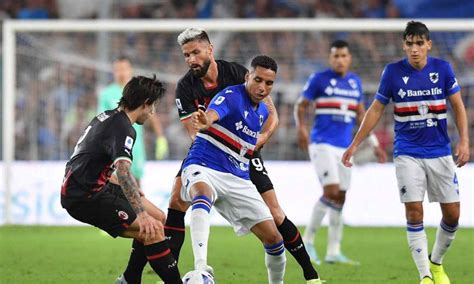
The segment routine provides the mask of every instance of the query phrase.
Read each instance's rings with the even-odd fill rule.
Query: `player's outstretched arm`
[[[269,115],[262,128],[259,134],[256,145],[256,149],[260,149],[264,144],[266,144],[278,126],[279,122],[278,114],[275,106],[270,96],[267,96],[263,101],[267,107],[268,111],[269,111]]]
[[[294,110],[294,118],[296,123],[298,144],[299,148],[305,151],[307,151],[309,142],[309,135],[308,130],[306,126],[305,117],[307,107],[310,105],[310,101],[302,97],[299,97],[295,105]]]
[[[120,160],[115,163],[116,169],[116,173],[118,181],[123,191],[123,192],[136,214],[140,229],[140,235],[144,237],[144,239],[153,239],[158,233],[159,228],[157,224],[155,219],[153,218],[146,212],[139,193],[139,188],[137,183],[130,170],[131,166],[130,162],[126,160]]]
[[[460,139],[456,146],[455,151],[455,156],[457,156],[456,164],[459,168],[463,166],[469,161],[470,155],[467,120],[467,117],[464,105],[461,96],[460,91],[448,97],[452,106],[455,118],[455,122],[458,130]]]
[[[198,111],[193,113],[191,119],[192,125],[196,132],[200,130],[204,130],[208,129],[211,125],[212,123],[216,122],[219,118],[219,116],[216,111],[210,109],[205,112],[203,110],[199,109]]]
[[[375,99],[374,101],[365,114],[360,127],[355,136],[351,144],[348,148],[344,153],[342,159],[342,163],[347,167],[352,167],[350,160],[353,155],[362,141],[363,141],[376,125],[380,119],[383,113],[385,107],[382,103]]]

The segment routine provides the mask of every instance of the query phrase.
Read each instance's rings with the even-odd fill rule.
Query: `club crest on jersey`
[[[429,110],[429,106],[426,104],[420,104],[417,108],[418,112],[421,116],[425,116],[428,112]]]
[[[117,213],[119,218],[123,220],[127,220],[129,217],[127,213],[123,211],[118,211],[118,213]]]
[[[405,77],[402,77],[403,82],[404,82],[406,85],[409,79],[409,77],[407,76],[403,76]]]
[[[332,78],[334,79],[330,79],[330,84],[333,86],[335,86],[337,82],[336,79]]]
[[[439,79],[439,74],[436,72],[432,72],[434,73],[429,73],[429,77],[432,83],[437,83]]]
[[[125,140],[125,146],[124,144],[125,148],[126,148],[130,150],[132,149],[133,145],[134,139],[129,136],[127,136]]]
[[[355,89],[357,88],[357,84],[355,80],[353,79],[349,79],[348,81],[349,85],[353,88],[351,89]]]
[[[260,114],[259,119],[260,126],[262,126],[264,119],[263,115],[261,115]]]

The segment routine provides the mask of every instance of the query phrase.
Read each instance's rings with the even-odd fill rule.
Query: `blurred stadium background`
[[[137,73],[149,74],[153,73],[164,74],[168,92],[167,99],[160,106],[159,115],[165,127],[170,144],[168,159],[178,160],[183,158],[189,145],[188,139],[178,139],[185,134],[177,115],[173,97],[176,82],[187,70],[176,39],[178,32],[157,33],[123,32],[62,32],[36,33],[22,32],[17,34],[17,65],[15,145],[15,160],[64,160],[68,158],[82,130],[96,113],[97,93],[112,80],[111,65],[112,60],[123,53],[131,58]],[[0,5],[0,17],[22,19],[93,19],[100,18],[123,19],[161,19],[184,18],[206,19],[235,18],[255,19],[262,18],[321,18],[335,19],[342,18],[453,17],[473,17],[474,1],[438,1],[377,0],[362,1],[342,0],[335,1],[313,0],[261,0],[257,1],[201,0],[166,1],[162,0],[104,1],[31,0],[25,1],[3,0]],[[307,155],[296,149],[295,129],[292,114],[293,105],[307,78],[312,72],[326,68],[328,46],[333,39],[341,38],[347,40],[351,45],[354,57],[352,70],[362,77],[366,100],[369,105],[378,85],[379,76],[385,64],[403,57],[399,32],[211,32],[216,57],[238,62],[245,65],[252,56],[261,53],[269,54],[276,58],[281,68],[278,77],[279,89],[273,94],[280,116],[280,127],[265,151],[264,156],[266,160],[296,160],[307,159]],[[474,120],[474,32],[433,32],[434,48],[432,55],[442,57],[452,63],[460,83],[470,122]],[[375,132],[390,156],[392,150],[393,126],[392,112],[389,109]],[[148,156],[153,158],[153,132],[148,128]],[[457,134],[451,118],[450,133],[455,142]],[[470,141],[474,140],[474,130],[471,122]]]
[[[26,224],[63,224],[70,220],[57,204],[63,166],[85,126],[96,113],[98,92],[112,81],[112,61],[121,54],[132,60],[136,74],[156,74],[167,83],[167,97],[159,106],[159,113],[169,144],[168,161],[151,162],[146,171],[144,184],[161,208],[165,209],[172,179],[189,146],[189,141],[176,112],[174,93],[176,82],[188,70],[176,41],[177,31],[159,32],[34,32],[22,31],[15,34],[16,65],[14,93],[15,97],[14,150],[13,157],[19,167],[12,174],[13,183],[20,186],[11,193],[11,204],[6,199],[4,170],[0,174],[0,225],[6,215],[3,207],[12,205],[13,223]],[[474,27],[474,2],[469,0],[260,0],[101,0],[0,0],[0,27],[7,20],[92,20],[96,19],[133,20],[197,19],[201,20],[234,19],[244,20],[293,18],[309,20],[368,19],[381,20],[402,19],[403,23],[411,19],[459,19],[471,23],[471,30],[432,32],[434,47],[430,55],[450,60],[460,83],[468,115],[471,146],[471,162],[459,180],[467,191],[462,196],[464,204],[472,204],[474,184]],[[264,53],[276,58],[280,67],[273,97],[280,115],[280,126],[264,150],[263,157],[270,162],[270,173],[275,180],[279,194],[290,195],[305,194],[306,200],[281,202],[288,215],[296,218],[298,224],[303,224],[307,212],[300,208],[316,199],[318,187],[306,154],[297,149],[295,124],[292,116],[294,103],[309,75],[327,67],[328,46],[334,39],[345,39],[350,43],[353,56],[352,70],[362,78],[366,103],[370,105],[384,64],[403,58],[400,31],[334,31],[299,31],[243,32],[211,31],[210,36],[215,48],[215,57],[246,64],[254,55]],[[394,226],[403,223],[403,209],[398,200],[392,164],[380,168],[370,165],[355,171],[352,192],[366,192],[350,196],[345,210],[349,224],[358,225],[387,225]],[[472,283],[474,258],[473,229],[466,229],[463,242],[455,243],[456,251],[465,252],[465,256],[456,259],[458,283]],[[391,159],[393,136],[392,108],[388,107],[375,132]],[[12,274],[9,283],[57,283],[66,278],[71,283],[78,279],[64,274],[56,280],[22,278],[10,271],[0,254],[0,270]],[[23,233],[26,244],[37,231],[35,227],[21,229],[0,227],[0,243],[15,241],[18,232]],[[147,153],[150,160],[154,158],[155,138],[151,128],[146,128]],[[366,272],[351,271],[348,276],[332,278],[331,283],[348,283],[352,278],[363,279]],[[373,277],[363,283],[407,283],[407,279]],[[461,223],[473,225],[474,210],[469,206],[463,208]],[[449,132],[454,145],[458,138],[453,120],[450,116]],[[439,208],[432,206],[426,215],[439,223]],[[302,176],[288,178],[288,161],[293,161],[293,169]],[[405,250],[404,229],[398,228],[399,247]],[[15,249],[0,245],[0,253],[15,254]],[[349,253],[359,253],[357,239],[348,248]],[[380,207],[365,203],[374,193]],[[191,255],[188,249],[184,263],[189,270]],[[361,255],[360,259],[376,259],[376,252],[372,255]],[[0,128],[0,140],[3,146],[4,121]],[[2,73],[10,71],[0,68],[0,85],[4,84]],[[243,280],[230,272],[230,276],[238,283]],[[115,275],[115,269],[107,275],[101,277],[109,279]],[[6,95],[0,87],[2,107]],[[261,283],[250,277],[248,283]],[[400,258],[393,258],[392,263],[400,263]],[[381,246],[392,246],[389,240]],[[408,251],[402,258],[408,262]],[[0,158],[5,156],[0,146]],[[18,254],[18,260],[28,253]],[[355,230],[353,235],[365,234]],[[409,279],[417,279],[413,272]],[[1,49],[3,63],[5,50]],[[76,283],[88,281],[86,277]]]

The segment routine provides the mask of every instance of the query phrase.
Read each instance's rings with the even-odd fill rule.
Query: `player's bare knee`
[[[457,202],[456,203],[452,203],[440,204],[442,209],[443,221],[448,224],[457,224],[460,216],[460,204],[461,203]]]
[[[323,196],[327,199],[333,202],[337,202],[339,197],[340,192],[340,188],[338,184],[332,184],[324,186],[323,191]]]
[[[211,199],[212,199],[213,195],[213,193],[210,187],[206,183],[202,182],[197,182],[191,186],[190,193],[191,197],[193,198],[200,195],[203,195]]]
[[[421,222],[423,222],[423,210],[415,209],[411,208],[413,209],[408,209],[406,212],[406,218],[408,222],[416,223]]]
[[[443,212],[443,216],[442,218],[445,223],[450,224],[457,224],[459,220],[460,214],[460,212],[458,211],[453,211],[451,212]]]
[[[269,245],[276,244],[282,241],[283,240],[281,235],[280,234],[276,229],[274,232],[266,234],[263,241],[265,243],[263,244]]]

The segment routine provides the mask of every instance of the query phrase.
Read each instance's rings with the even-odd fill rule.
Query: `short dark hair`
[[[347,48],[350,52],[350,50],[348,42],[347,42],[343,40],[336,40],[332,42],[329,49],[331,51],[332,48]]]
[[[265,55],[259,55],[255,57],[254,57],[251,62],[251,67],[255,69],[258,66],[268,69],[269,69],[277,73],[278,67],[276,61],[270,57]]]
[[[188,28],[178,35],[177,40],[178,44],[181,46],[189,42],[196,41],[205,41],[210,44],[210,40],[208,35],[206,31],[202,29],[196,28]]]
[[[160,81],[156,79],[156,75],[153,75],[153,78],[150,78],[142,76],[137,76],[132,78],[124,87],[122,96],[118,104],[119,107],[125,108],[129,110],[134,110],[138,108],[144,104],[150,105],[154,103],[159,99],[162,98],[165,92],[165,89]]]
[[[410,36],[416,36],[423,37],[427,40],[430,40],[430,34],[429,30],[426,25],[421,22],[415,21],[411,21],[407,23],[405,30],[403,34],[403,40],[405,40]]]

